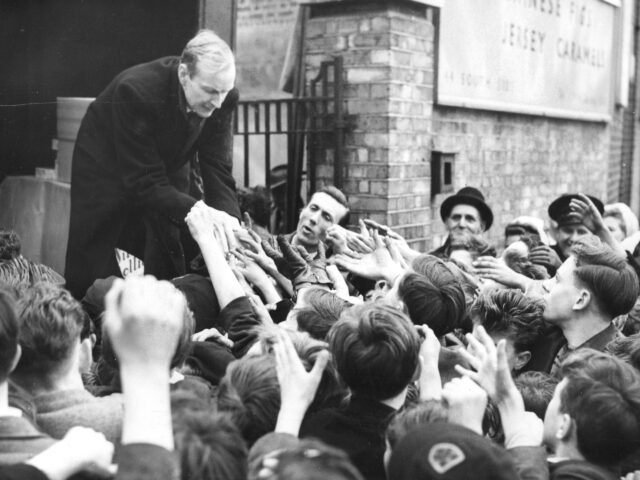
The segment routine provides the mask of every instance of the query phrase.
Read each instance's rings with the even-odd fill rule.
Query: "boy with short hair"
[[[384,479],[383,455],[385,450],[384,433],[391,416],[404,404],[408,386],[418,367],[420,347],[420,339],[415,327],[401,311],[383,303],[371,303],[345,310],[340,320],[329,331],[328,340],[339,374],[353,393],[347,407],[325,409],[306,419],[301,428],[301,437],[316,437],[347,452],[354,464],[367,479]]]
[[[487,292],[480,295],[471,307],[470,314],[474,325],[482,325],[496,343],[503,338],[507,341],[507,351],[509,366],[512,372],[518,372],[528,363],[531,357],[531,351],[535,343],[542,335],[544,326],[542,318],[544,306],[541,301],[528,297],[518,290],[508,289],[501,289]]]

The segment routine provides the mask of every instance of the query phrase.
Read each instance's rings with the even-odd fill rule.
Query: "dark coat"
[[[200,132],[189,125],[184,107],[183,91],[178,79],[179,57],[165,57],[124,71],[115,78],[90,106],[81,124],[73,154],[71,192],[71,215],[65,274],[67,287],[79,299],[95,279],[119,274],[113,248],[119,247],[143,259],[146,272],[164,278],[185,274],[185,262],[179,230],[185,228],[184,218],[197,199],[189,193],[192,161],[197,153],[202,178],[206,203],[236,217],[240,215],[232,172],[233,116],[238,99],[236,88],[229,93],[220,109],[216,110],[203,124]]]
[[[383,461],[385,446],[384,436],[388,424],[395,412],[393,408],[373,399],[352,395],[348,406],[337,408],[327,408],[305,418],[300,430],[300,438],[315,437],[330,445],[345,451],[366,480],[386,480]]]

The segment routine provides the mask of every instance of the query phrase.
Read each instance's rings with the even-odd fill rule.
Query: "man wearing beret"
[[[449,233],[449,235],[443,245],[429,254],[445,259],[448,259],[450,240],[452,234],[467,232],[473,234],[480,234],[488,230],[491,226],[493,222],[493,213],[491,209],[485,202],[483,194],[477,189],[473,187],[464,187],[455,194],[447,198],[442,204],[440,210],[440,215]]]

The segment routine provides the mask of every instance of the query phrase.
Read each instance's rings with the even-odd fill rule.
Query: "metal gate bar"
[[[316,170],[319,163],[326,163],[325,157],[327,149],[333,150],[333,184],[340,189],[344,182],[342,155],[345,127],[342,100],[342,58],[337,56],[333,60],[322,62],[317,76],[309,82],[307,96],[282,99],[240,101],[237,108],[234,124],[234,135],[242,137],[242,149],[244,172],[243,179],[245,188],[250,186],[250,137],[261,136],[264,140],[264,158],[265,176],[263,184],[271,189],[272,139],[273,135],[287,135],[287,189],[285,210],[286,228],[288,232],[296,228],[300,194],[303,178],[306,172],[309,183],[309,194],[313,194],[316,184],[317,174]],[[306,157],[307,171],[304,171],[305,153]]]

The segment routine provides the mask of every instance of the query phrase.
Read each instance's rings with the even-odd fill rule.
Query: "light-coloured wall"
[[[550,202],[562,193],[573,192],[586,192],[606,201],[610,129],[606,123],[583,122],[453,108],[435,107],[431,131],[432,144],[436,150],[456,151],[454,170],[454,185],[457,190],[466,185],[475,186],[483,192],[495,215],[494,227],[490,230],[490,238],[501,245],[505,224],[519,215],[532,215],[547,220],[547,208]],[[444,228],[439,219],[439,206],[444,198],[437,196],[432,206],[433,244],[440,244],[445,234]]]
[[[280,98],[287,95],[279,90],[279,82],[287,48],[295,23],[298,2],[294,0],[238,0],[237,7],[236,50],[236,59],[238,78],[237,83],[243,99],[264,98]]]
[[[316,4],[306,29],[307,67],[309,76],[314,74],[320,62],[329,55],[339,54],[344,57],[345,106],[352,129],[346,136],[346,190],[357,216],[371,216],[396,228],[418,246],[428,250],[442,242],[445,230],[439,215],[439,208],[446,195],[431,196],[430,157],[433,150],[454,153],[454,190],[467,185],[479,187],[496,214],[490,240],[501,243],[505,224],[517,215],[530,214],[546,219],[546,206],[559,195],[571,191],[583,191],[607,200],[609,167],[612,136],[609,124],[446,107],[434,105],[435,28],[433,12],[410,2],[388,4],[343,1],[341,6]],[[330,182],[333,165],[329,157],[318,173],[320,182]],[[621,143],[621,136],[613,136],[613,141]]]

